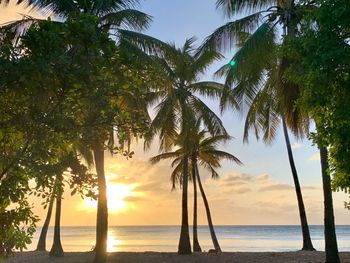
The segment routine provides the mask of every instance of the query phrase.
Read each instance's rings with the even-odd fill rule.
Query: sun
[[[127,208],[127,201],[124,200],[128,197],[133,196],[132,187],[124,184],[115,183],[111,183],[107,182],[107,198],[108,208],[109,212],[119,212]],[[84,207],[90,210],[91,209],[96,209],[97,207],[97,201],[90,199],[84,199]]]

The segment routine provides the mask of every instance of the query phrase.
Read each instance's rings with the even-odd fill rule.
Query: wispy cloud
[[[293,190],[294,188],[293,186],[286,184],[271,184],[273,185],[269,185],[267,186],[261,187],[260,191],[272,191],[289,190]]]
[[[298,149],[302,148],[302,144],[296,143],[295,143],[291,146],[293,150],[294,149]]]
[[[314,161],[320,161],[320,154],[318,153],[316,153],[312,155],[309,159],[309,160]]]

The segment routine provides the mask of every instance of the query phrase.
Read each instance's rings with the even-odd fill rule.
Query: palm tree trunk
[[[203,188],[199,174],[198,168],[196,165],[196,175],[198,182],[199,187],[202,197],[205,207],[207,216],[208,226],[209,224],[210,233],[214,247],[217,253],[222,251],[221,249],[215,233],[214,227],[212,221],[209,205]]]
[[[294,161],[294,159],[290,142],[289,138],[288,131],[285,120],[282,116],[282,122],[286,145],[288,153],[289,161],[293,177],[294,184],[297,197],[300,218],[302,231],[303,241],[303,245],[302,250],[310,251],[314,251],[315,250],[312,243],[306,214],[300,185],[297,172]]]
[[[63,188],[62,183],[63,179],[63,175],[58,175],[57,178],[57,183],[56,187],[57,187],[56,208],[55,220],[54,233],[54,238],[52,247],[49,254],[51,256],[57,257],[61,257],[64,256],[63,248],[62,247],[60,237],[60,229],[61,209],[62,196]]]
[[[183,168],[182,189],[182,220],[180,238],[178,248],[178,254],[191,254],[191,247],[189,234],[188,213],[188,158],[189,157],[185,156],[183,162]]]
[[[328,153],[326,147],[319,146],[321,159],[322,179],[323,183],[324,203],[324,223],[325,245],[326,259],[326,263],[340,263],[337,241],[336,237],[334,217],[333,205],[331,184],[331,180],[329,172],[328,157]]]
[[[55,200],[55,196],[54,192],[55,190],[55,185],[52,190],[51,196],[49,202],[46,218],[42,227],[39,239],[37,246],[36,251],[46,251],[46,240],[48,229],[49,226],[52,213],[54,200]],[[55,184],[56,186],[56,183]]]
[[[98,192],[99,190],[98,199],[97,215],[96,232],[96,241],[94,263],[105,263],[107,260],[107,245],[108,223],[108,216],[107,199],[106,182],[104,170],[104,149],[102,145],[96,145],[93,150],[94,152],[94,158],[96,167],[96,171],[98,180]]]
[[[192,158],[192,176],[194,191],[194,198],[193,217],[193,251],[196,252],[200,252],[202,251],[198,240],[197,220],[197,194],[196,175],[196,162],[195,158]]]

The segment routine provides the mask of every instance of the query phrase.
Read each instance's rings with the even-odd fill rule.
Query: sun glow
[[[122,242],[121,241],[117,239],[116,235],[113,233],[108,233],[107,246],[107,252],[114,252],[118,251],[118,244],[119,246]]]
[[[127,185],[115,183],[108,183],[107,181],[107,198],[108,208],[109,212],[119,212],[127,208],[128,205],[126,200],[124,199],[126,198],[134,195],[132,191],[133,187]],[[97,207],[97,201],[89,199],[84,199],[84,207],[90,209],[96,209]]]

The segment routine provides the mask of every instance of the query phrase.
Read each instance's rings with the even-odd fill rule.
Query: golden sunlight
[[[124,184],[113,183],[109,183],[107,179],[107,196],[108,208],[109,212],[119,212],[127,208],[127,203],[124,199],[126,198],[134,195],[133,191],[132,193],[133,186],[129,186]],[[93,210],[97,209],[97,201],[89,199],[84,199],[84,209]]]
[[[118,251],[118,245],[122,243],[121,241],[117,239],[114,233],[109,232],[108,234],[107,245],[107,252],[114,252]]]

